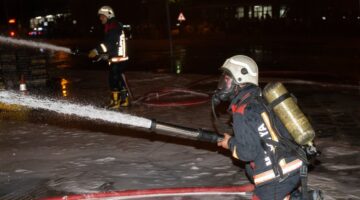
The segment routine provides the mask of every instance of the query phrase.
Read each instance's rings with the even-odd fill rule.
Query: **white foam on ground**
[[[351,170],[360,169],[360,165],[351,165],[341,164],[337,165],[333,163],[326,163],[328,164],[324,167],[326,168],[333,171],[344,170]]]
[[[151,120],[144,118],[122,113],[98,108],[90,105],[80,105],[59,100],[36,97],[29,95],[24,95],[20,94],[10,91],[0,91],[0,102],[7,104],[14,105],[18,105],[35,109],[42,109],[56,112],[62,114],[73,115],[90,119],[95,120],[102,120],[102,121],[132,126],[145,128],[149,129],[151,126]]]
[[[58,51],[69,53],[71,53],[71,49],[69,48],[63,47],[45,43],[37,42],[26,40],[20,39],[16,39],[8,37],[0,36],[0,42],[10,44],[16,45],[23,46],[40,49],[45,49],[49,50]]]
[[[310,188],[314,188],[322,190],[324,193],[324,199],[328,200],[347,199],[360,200],[360,196],[356,195],[359,193],[359,189],[355,187],[350,187],[339,182],[334,179],[334,178],[330,177],[326,177],[322,175],[318,175],[312,174],[310,173],[308,177],[309,182],[309,186]]]
[[[322,155],[328,158],[333,158],[337,156],[344,156],[355,155],[359,153],[359,149],[358,151],[357,148],[352,148],[352,149],[344,147],[339,147],[331,146],[322,150]]]

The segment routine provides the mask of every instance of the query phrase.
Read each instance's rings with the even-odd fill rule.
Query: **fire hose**
[[[184,88],[174,88],[170,89],[163,89],[159,91],[151,92],[140,97],[133,101],[132,103],[136,104],[140,103],[148,106],[161,107],[182,106],[188,106],[200,104],[205,103],[209,101],[210,97],[208,94],[191,90]],[[197,98],[185,99],[178,99],[175,101],[166,101],[160,99],[163,97],[169,96],[173,94],[177,94],[178,93],[189,95],[190,95]]]
[[[184,136],[192,138],[197,140],[212,143],[216,143],[222,140],[223,138],[224,137],[214,132],[202,129],[196,129],[172,124],[163,122],[157,122],[156,120],[152,120],[150,130],[154,132],[162,132],[173,133]]]
[[[192,196],[199,196],[203,195],[205,196],[210,195],[213,197],[219,195],[218,197],[221,198],[221,195],[233,195],[237,197],[241,196],[245,196],[250,193],[254,190],[254,186],[251,184],[245,184],[247,185],[220,187],[197,187],[171,188],[167,188],[135,190],[114,191],[93,193],[87,194],[81,194],[69,195],[57,197],[44,198],[40,200],[77,200],[94,199],[92,200],[101,199],[116,199],[120,200],[131,199],[149,199],[158,198],[162,199],[165,197],[170,199],[182,197],[190,196],[190,200]]]

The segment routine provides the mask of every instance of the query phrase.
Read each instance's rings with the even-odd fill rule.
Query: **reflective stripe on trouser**
[[[255,185],[259,185],[259,184],[267,182],[276,178],[277,178],[273,170],[272,169],[261,173],[254,176],[254,181]],[[303,163],[301,160],[297,159],[293,161],[292,161],[281,166],[280,166],[284,175],[286,175],[300,168],[303,164]]]
[[[114,57],[110,59],[109,62],[112,63],[116,63],[125,61],[129,59],[129,57]]]
[[[292,192],[298,189],[300,182],[300,173],[296,173],[294,174],[289,176],[284,180],[280,182],[278,181],[274,181],[260,186],[256,186],[254,190],[254,197],[256,196],[258,199],[263,200],[282,200],[287,199]]]

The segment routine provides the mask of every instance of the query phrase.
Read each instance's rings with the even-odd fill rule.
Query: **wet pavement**
[[[202,74],[218,74],[218,68],[224,63],[225,59],[235,55],[242,54],[247,55],[254,59],[258,64],[262,73],[266,72],[281,71],[281,77],[300,78],[306,80],[328,81],[335,82],[348,83],[360,85],[360,39],[357,37],[324,36],[320,35],[290,36],[275,36],[266,34],[261,36],[220,36],[213,38],[202,37],[198,38],[179,38],[172,41],[173,50],[173,54],[170,53],[170,43],[167,39],[157,40],[135,39],[128,40],[128,50],[130,58],[129,63],[129,69],[133,71],[142,71]],[[85,56],[74,56],[64,53],[55,53],[52,60],[57,67],[68,68],[99,70],[104,70],[103,63],[93,63]],[[89,50],[95,47],[97,43],[96,39],[83,38],[75,40],[51,40],[50,43],[68,47],[77,48],[86,55]]]
[[[310,120],[316,132],[316,144],[321,153],[311,170],[309,178],[310,187],[324,189],[327,199],[360,199],[360,159],[359,155],[360,131],[360,79],[359,38],[350,38],[303,37],[299,38],[248,38],[238,39],[228,38],[208,40],[200,38],[192,41],[181,39],[174,41],[174,54],[171,62],[169,58],[169,42],[165,40],[129,40],[130,61],[127,76],[136,103],[132,106],[121,110],[122,112],[183,126],[213,130],[210,101],[204,101],[204,96],[211,95],[216,86],[219,68],[226,58],[236,54],[245,54],[254,58],[259,64],[261,87],[270,81],[282,81],[285,85],[298,99],[299,104]],[[243,171],[242,164],[232,159],[229,154],[212,144],[152,133],[148,130],[53,113],[46,110],[27,110],[18,112],[0,111],[0,199],[33,199],[70,194],[89,193],[118,190],[181,187],[232,186],[248,183]],[[93,63],[84,56],[73,56],[65,53],[57,52],[50,55],[52,67],[49,68],[51,81],[47,88],[29,88],[29,94],[87,105],[102,107],[107,103],[109,95],[107,80],[106,65],[102,62]],[[78,47],[85,52],[96,44],[93,40],[80,39],[76,41],[72,40],[50,41],[52,43],[70,47]],[[175,89],[185,90],[190,93],[176,92],[164,95],[163,90]],[[187,101],[200,102],[189,106],[182,106]],[[220,118],[225,121],[229,118],[225,111]],[[176,106],[164,106],[174,101]]]
[[[0,199],[32,199],[69,194],[88,193],[117,190],[182,187],[217,186],[232,186],[248,183],[240,163],[231,159],[229,153],[220,149],[213,144],[155,134],[143,129],[125,127],[120,125],[57,114],[41,110],[29,110],[18,112],[1,111],[0,131]],[[360,125],[360,90],[358,85],[346,85],[295,79],[281,79],[285,85],[298,99],[299,104],[308,116],[316,131],[316,144],[321,153],[310,172],[308,185],[324,190],[327,199],[360,199],[360,154],[359,139]],[[87,105],[103,106],[108,100],[107,76],[106,71],[98,71],[67,69],[57,69],[51,72],[53,77],[57,77],[49,88],[28,92],[35,94]],[[166,88],[182,88],[210,95],[216,85],[217,76],[212,75],[155,73],[149,72],[131,71],[126,74],[135,99],[140,99],[150,92],[160,91]],[[146,101],[138,101],[138,103],[121,111],[127,113],[193,128],[203,128],[212,130],[210,102],[188,106],[149,106]],[[278,80],[281,74],[266,72],[260,80],[262,87],[267,81]],[[160,104],[170,97],[164,96],[157,100]],[[66,86],[61,88],[60,80]],[[171,101],[177,101],[174,96]],[[181,93],[178,101],[182,100]]]

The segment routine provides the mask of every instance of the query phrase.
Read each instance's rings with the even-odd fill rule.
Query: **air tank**
[[[263,94],[267,102],[273,110],[276,115],[284,125],[294,139],[297,144],[302,145],[307,145],[312,146],[312,141],[315,136],[315,132],[310,123],[295,101],[293,97],[289,94],[287,90],[282,83],[278,82],[270,82],[264,87]]]

